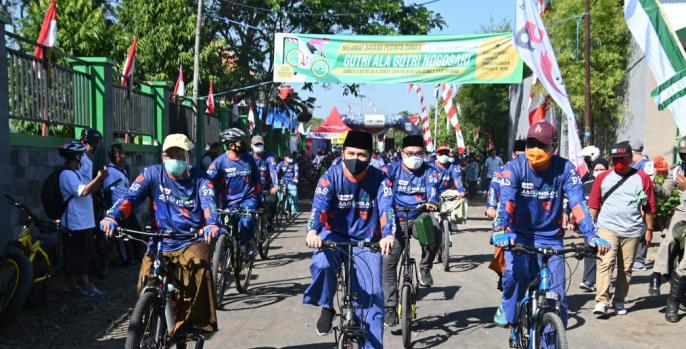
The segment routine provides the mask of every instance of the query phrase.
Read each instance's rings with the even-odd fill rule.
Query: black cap
[[[626,141],[622,142],[616,143],[611,146],[610,153],[610,157],[612,158],[629,156],[632,155],[632,149],[630,143]]]
[[[402,148],[410,147],[415,146],[424,148],[424,144],[422,136],[418,135],[410,135],[405,137],[404,136],[402,143]]]
[[[526,149],[526,143],[527,143],[525,139],[515,140],[513,147],[513,152],[524,152]]]
[[[343,146],[344,147],[352,147],[371,151],[373,148],[373,143],[372,136],[370,133],[359,131],[352,130],[347,133]]]
[[[598,158],[592,163],[591,168],[590,170],[592,171],[595,167],[597,165],[602,165],[607,169],[609,169],[609,162],[606,160],[602,158]]]

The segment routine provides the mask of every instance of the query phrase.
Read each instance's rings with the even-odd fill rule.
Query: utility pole
[[[193,81],[193,89],[192,102],[194,118],[197,120],[197,115],[199,88],[199,76],[200,62],[199,62],[201,29],[203,0],[198,0],[197,15],[196,21],[195,44],[194,60]],[[193,134],[196,134],[196,130],[193,130]],[[201,140],[196,140],[197,142]]]
[[[592,131],[591,100],[590,57],[590,8],[590,0],[584,0],[585,4],[584,29],[584,50],[585,72],[585,95],[584,118],[584,145],[588,146],[593,144]]]

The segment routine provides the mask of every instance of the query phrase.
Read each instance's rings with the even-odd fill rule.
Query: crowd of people
[[[152,221],[157,229],[186,233],[199,231],[198,239],[165,239],[161,249],[170,262],[182,269],[182,315],[170,331],[170,335],[194,329],[210,332],[218,330],[212,275],[208,268],[212,242],[223,230],[217,209],[252,209],[263,207],[270,222],[279,189],[288,191],[293,212],[297,212],[298,184],[304,168],[312,169],[317,180],[305,239],[308,247],[321,248],[324,240],[343,242],[373,241],[380,244],[380,255],[360,247],[357,254],[369,267],[356,270],[356,293],[365,317],[366,348],[383,348],[383,328],[398,325],[397,269],[407,233],[417,238],[416,223],[422,211],[437,211],[441,194],[451,189],[466,199],[476,199],[480,186],[486,197],[486,215],[494,220],[491,241],[496,248],[490,268],[498,273],[502,301],[493,319],[496,324],[509,327],[515,321],[516,307],[541,264],[535,256],[513,254],[506,247],[516,243],[538,247],[562,248],[565,231],[580,231],[588,245],[597,249],[601,259],[586,258],[581,289],[596,293],[594,314],[627,313],[624,303],[634,270],[645,268],[645,249],[654,240],[656,200],[678,193],[680,200],[658,249],[648,293],[659,296],[661,283],[668,278],[671,284],[665,316],[669,322],[678,321],[678,306],[686,291],[686,259],[674,264],[674,255],[683,245],[686,217],[686,179],[683,165],[668,166],[662,157],[648,161],[639,142],[619,142],[610,147],[609,162],[601,157],[598,149],[590,146],[582,150],[588,171],[582,177],[571,162],[557,155],[557,130],[544,120],[531,126],[526,139],[516,141],[510,161],[504,162],[492,148],[481,165],[474,154],[463,155],[443,144],[432,154],[427,153],[422,136],[412,135],[403,138],[400,151],[374,152],[372,134],[350,130],[341,149],[326,153],[319,150],[313,158],[287,152],[281,162],[265,151],[264,139],[234,128],[222,131],[218,143],[211,145],[198,167],[191,165],[191,141],[183,134],[169,134],[162,145],[161,164],[150,164],[130,183],[126,155],[121,144],[110,144],[107,149],[109,163],[94,171],[91,157],[103,141],[98,130],[84,129],[79,140],[68,141],[58,149],[65,162],[58,181],[64,209],[62,216],[64,269],[69,278],[65,289],[83,297],[106,297],[89,279],[89,268],[96,254],[95,241],[99,234],[115,237],[118,226],[139,231],[141,226],[135,215],[136,208],[147,198],[151,200]],[[304,292],[303,303],[322,307],[316,330],[321,336],[330,332],[336,312],[333,305],[339,267],[348,257],[339,251],[320,249],[312,257],[310,286]],[[139,281],[151,271],[153,259],[143,251],[123,242],[117,242],[123,263],[141,264]],[[422,245],[419,284],[427,288],[433,285],[432,267],[437,251],[436,246]],[[246,254],[254,254],[255,217],[245,216],[239,222],[239,244]],[[556,255],[548,263],[554,277],[565,280],[564,258]],[[565,283],[556,283],[552,290],[561,296],[561,318],[566,325]],[[102,190],[108,208],[104,213],[95,209],[91,196]],[[679,143],[679,156],[686,164],[686,137]],[[435,216],[430,216],[437,241],[442,231]],[[614,270],[617,274],[613,295],[610,286]]]

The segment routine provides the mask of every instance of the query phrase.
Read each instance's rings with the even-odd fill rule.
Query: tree
[[[407,34],[427,34],[430,29],[443,26],[444,22],[441,16],[420,5],[405,5],[404,0],[351,0],[347,1],[331,0],[306,1],[300,0],[256,0],[246,4],[235,2],[215,2],[207,12],[209,21],[218,36],[225,41],[227,51],[235,67],[229,74],[232,86],[239,87],[271,80],[273,73],[273,36],[277,32],[337,34],[335,33],[388,35]],[[277,91],[273,83],[263,88],[245,93],[243,97],[254,99],[261,95],[268,105],[273,100],[272,95]],[[345,92],[356,94],[358,85],[348,85]],[[292,101],[299,111],[304,111],[296,97]],[[260,117],[266,119],[266,113]]]
[[[592,2],[591,15],[591,89],[593,132],[597,144],[608,145],[613,142],[616,128],[623,115],[626,70],[629,53],[629,33],[623,15],[622,3],[615,0],[596,0]],[[584,19],[580,16],[584,11],[583,2],[574,0],[559,0],[554,2],[544,18],[553,45],[572,106],[576,113],[582,114],[584,106],[584,68],[582,34],[576,35],[577,22],[574,18]],[[582,121],[578,129],[583,129]]]

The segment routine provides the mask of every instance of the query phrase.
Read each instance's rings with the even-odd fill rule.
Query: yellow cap
[[[192,147],[190,141],[186,135],[176,133],[178,134],[171,134],[166,137],[163,144],[162,151],[166,151],[170,148],[177,147],[182,149],[186,151],[190,151]]]

